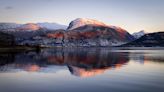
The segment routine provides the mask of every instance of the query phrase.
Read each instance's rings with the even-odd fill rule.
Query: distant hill
[[[36,24],[43,28],[50,29],[48,30],[53,30],[64,29],[64,30],[68,27],[65,25],[60,24],[56,23],[52,23],[45,22],[41,23],[38,23]]]
[[[152,33],[146,34],[138,39],[129,43],[122,45],[124,47],[164,47],[164,32],[154,32],[156,33]]]
[[[29,31],[32,30],[30,31],[41,29],[39,28],[44,28],[50,30],[65,29],[67,28],[67,26],[60,24],[56,23],[52,23],[45,22],[41,23],[28,23],[24,24],[10,23],[0,23],[0,30],[13,31]]]
[[[38,25],[34,23],[26,23],[28,24],[24,24],[16,28],[16,30],[21,31],[35,31],[40,29],[43,28]]]

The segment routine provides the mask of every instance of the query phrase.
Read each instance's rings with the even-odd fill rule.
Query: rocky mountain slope
[[[109,26],[101,22],[95,20],[89,19],[82,19],[78,18],[78,19],[73,20],[70,24],[66,31],[66,32],[59,32],[55,32],[51,34],[51,37],[57,40],[58,44],[63,44],[65,46],[115,46],[123,44],[134,40],[134,37],[130,35],[127,31],[121,28],[113,26]],[[60,37],[58,36],[60,35]]]
[[[131,35],[125,30],[119,27],[113,26],[108,25],[102,22],[96,20],[83,18],[78,18],[72,21],[71,21],[67,29],[66,30],[62,29],[55,30],[51,30],[40,26],[41,25],[43,26],[43,24],[38,25],[39,24],[30,23],[22,25],[19,26],[19,27],[2,30],[2,31],[15,36],[15,39],[18,45],[19,44],[39,45],[50,46],[63,46],[67,47],[78,46],[116,46],[124,44],[134,40],[134,37]]]

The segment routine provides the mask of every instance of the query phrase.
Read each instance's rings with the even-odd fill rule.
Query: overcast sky
[[[163,31],[164,31],[164,0],[0,0],[0,22],[14,22],[18,23],[45,22],[56,22],[62,24],[68,25],[70,21],[71,21],[77,18],[89,18],[98,20],[111,25],[119,26],[125,29],[131,33],[136,32],[141,30],[145,30],[146,32]]]

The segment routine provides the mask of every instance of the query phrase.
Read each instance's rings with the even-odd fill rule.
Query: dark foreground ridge
[[[155,32],[157,33],[152,33],[146,34],[140,38],[136,40],[126,44],[125,44],[120,47],[164,47],[164,32]]]

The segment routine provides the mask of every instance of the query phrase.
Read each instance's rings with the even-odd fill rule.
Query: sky
[[[164,0],[0,0],[0,22],[28,23],[45,22],[53,22],[62,24],[67,25],[69,25],[70,21],[71,21],[77,18],[88,18],[98,20],[108,24],[121,27],[125,29],[130,33],[137,32],[141,30],[145,30],[147,32],[153,32],[164,31]]]

